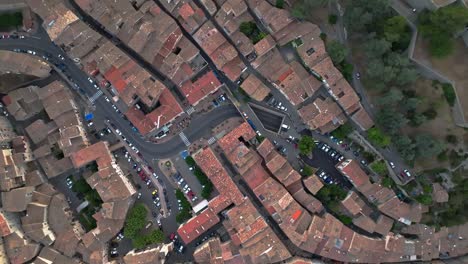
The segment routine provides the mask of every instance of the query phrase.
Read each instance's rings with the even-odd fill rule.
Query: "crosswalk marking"
[[[89,100],[91,103],[95,103],[93,102],[96,101],[103,93],[102,89],[101,91],[100,89],[99,91],[95,93],[92,97],[89,98]]]
[[[194,111],[195,113],[195,110],[193,106],[189,107],[191,108],[186,109],[186,113],[189,115],[191,115]]]
[[[214,137],[212,137],[208,139],[208,144],[210,145],[216,142],[216,138]]]
[[[190,142],[183,132],[182,131],[179,135],[182,140],[186,146],[189,146],[191,143]]]

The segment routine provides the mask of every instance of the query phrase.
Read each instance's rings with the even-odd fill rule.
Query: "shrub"
[[[452,85],[448,83],[444,83],[443,85],[442,83],[442,87],[444,95],[447,101],[450,106],[454,106],[456,98],[456,96],[455,91]]]
[[[337,19],[338,19],[337,15],[332,14],[328,16],[328,23],[332,25],[335,25],[337,23]]]
[[[432,107],[423,112],[423,114],[428,120],[432,120],[436,118],[437,116],[437,111],[433,108]]]
[[[446,141],[449,143],[454,144],[454,145],[458,143],[458,138],[454,135],[450,134],[446,136]]]
[[[278,8],[279,8],[283,9],[284,7],[284,0],[276,0],[275,6]]]

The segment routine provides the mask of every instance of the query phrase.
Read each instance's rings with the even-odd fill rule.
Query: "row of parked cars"
[[[180,188],[189,198],[192,202],[196,201],[198,198],[181,175],[179,174],[181,173],[178,173],[174,175],[174,177],[175,181]],[[180,208],[180,203],[179,206]]]
[[[340,161],[344,160],[344,156],[342,155],[337,151],[331,147],[327,144],[322,142],[319,142],[317,146],[323,151],[326,153],[336,161]]]

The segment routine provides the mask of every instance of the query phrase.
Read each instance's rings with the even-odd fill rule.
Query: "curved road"
[[[176,136],[165,142],[161,143],[148,142],[137,133],[133,132],[130,122],[125,120],[122,115],[114,111],[109,103],[101,95],[94,103],[96,108],[95,115],[108,119],[119,128],[129,141],[133,143],[148,160],[167,158],[176,155],[186,147],[180,137]],[[0,50],[9,50],[18,49],[35,51],[37,56],[50,55],[49,63],[62,63],[66,65],[66,69],[62,72],[70,78],[79,86],[87,97],[90,97],[98,91],[93,86],[88,80],[88,76],[80,69],[76,65],[62,50],[50,42],[42,39],[32,37],[23,39],[2,39],[0,42]],[[191,121],[190,126],[183,131],[190,142],[196,141],[204,135],[209,134],[211,129],[226,119],[240,115],[234,106],[230,105],[224,105],[209,113],[199,116]],[[60,53],[66,60],[61,60],[57,57]]]

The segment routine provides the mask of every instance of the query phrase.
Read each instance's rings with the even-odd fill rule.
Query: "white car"
[[[152,173],[152,174],[156,179],[160,177],[155,173]]]
[[[394,169],[396,167],[393,162],[390,161],[389,163],[392,169]]]
[[[115,130],[115,131],[118,135],[122,135],[121,131],[118,129]]]
[[[105,100],[108,102],[110,102],[110,100],[106,95]]]
[[[62,60],[66,59],[60,54],[59,53],[58,58],[60,58]]]
[[[140,191],[137,196],[137,199],[140,199],[142,194],[141,193]]]

